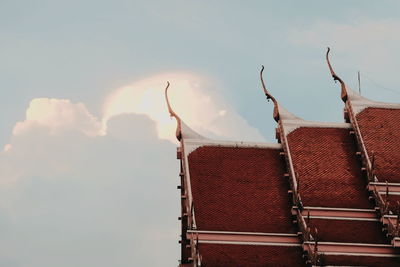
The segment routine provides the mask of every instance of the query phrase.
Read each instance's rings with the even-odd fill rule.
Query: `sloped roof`
[[[382,228],[381,224],[379,220],[371,221],[348,220],[348,219],[341,220],[335,219],[336,220],[318,219],[310,219],[308,225],[312,228],[316,227],[318,230],[318,237],[321,242],[332,242],[355,243],[382,244],[386,244],[390,241],[382,233]]]
[[[329,47],[326,56],[327,62],[333,78],[341,83],[341,94],[342,98],[345,103],[349,118],[354,126],[359,145],[362,153],[365,158],[366,167],[368,172],[375,172],[370,174],[376,176],[375,179],[379,181],[400,182],[400,149],[400,104],[396,103],[388,103],[375,101],[365,98],[348,87],[346,83],[336,74],[331,65],[329,59]]]
[[[296,231],[291,221],[290,208],[290,200],[288,194],[289,186],[288,181],[284,178],[285,168],[284,162],[279,153],[280,149],[203,146],[188,154],[190,176],[197,229],[202,230],[236,231],[243,232],[286,233],[295,233]]]
[[[299,247],[286,247],[247,245],[211,244],[201,244],[199,248],[202,254],[202,267],[231,266],[249,266],[256,267],[275,266],[279,267],[296,266],[306,266],[306,265],[302,258],[302,249]]]
[[[238,236],[236,240],[222,242],[219,238],[200,240],[198,250],[201,260],[202,266],[262,266],[266,264],[276,266],[280,264],[293,263],[297,266],[304,263],[299,255],[302,253],[300,241],[297,237],[297,230],[292,221],[290,196],[288,192],[290,189],[288,181],[284,175],[285,171],[285,163],[281,153],[281,146],[276,144],[256,144],[237,142],[217,142],[188,140],[183,142],[189,147],[184,156],[189,167],[188,176],[193,204],[194,218],[196,226],[195,232],[209,231],[215,235],[230,234]],[[255,241],[245,237],[250,231],[261,237],[265,235],[272,235],[269,241]],[[291,259],[282,261],[278,255],[283,255],[289,253]],[[285,236],[294,239],[294,243],[284,243]],[[194,143],[196,148],[191,147]]]
[[[267,90],[260,72],[262,85],[268,99],[272,99],[274,106],[273,116],[277,123],[277,137],[280,144],[218,141],[205,138],[188,127],[172,109],[167,99],[170,114],[177,119],[177,137],[180,142],[178,157],[181,161],[181,182],[180,189],[182,201],[182,232],[181,237],[182,251],[181,266],[296,266],[337,265],[395,266],[399,264],[400,254],[400,240],[394,206],[387,205],[400,199],[400,105],[370,101],[351,91],[332,69],[327,54],[328,64],[334,79],[340,81],[349,120],[345,123],[330,123],[306,121],[286,110]],[[379,178],[371,181],[371,172]],[[392,182],[388,184],[380,183],[382,179]]]
[[[326,57],[329,68],[333,78],[341,83],[341,95],[345,105],[346,119],[352,123],[357,141],[363,166],[368,176],[368,180],[374,184],[369,184],[369,188],[373,193],[373,197],[376,203],[380,208],[382,216],[388,213],[395,213],[398,209],[395,202],[387,203],[388,197],[383,198],[378,195],[382,195],[382,183],[389,182],[385,189],[386,193],[397,194],[400,186],[399,170],[400,158],[400,130],[399,122],[400,116],[400,104],[394,103],[379,102],[365,98],[351,89],[347,85],[334,71],[329,60],[329,48]],[[389,232],[396,227],[389,224]],[[399,233],[393,233],[397,236]]]
[[[356,114],[356,118],[369,156],[374,156],[375,160],[374,170],[378,180],[399,183],[400,181],[400,109],[393,109],[369,107]]]
[[[299,191],[302,197],[303,204],[306,206],[327,207],[348,208],[371,208],[372,206],[368,199],[368,194],[366,190],[366,183],[361,170],[361,165],[356,156],[356,147],[354,137],[350,135],[350,130],[343,128],[321,128],[301,127],[290,133],[287,137],[295,171],[300,184]]]

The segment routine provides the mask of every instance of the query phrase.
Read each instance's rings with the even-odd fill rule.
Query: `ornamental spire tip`
[[[263,77],[264,66],[263,64],[260,73],[260,78],[263,90],[265,95],[266,95],[268,101],[270,98],[274,104],[274,111],[273,116],[276,122],[277,121],[278,123],[279,119],[279,109],[277,100],[276,100],[268,90],[266,87]]]
[[[328,67],[333,78],[335,82],[338,81],[340,82],[341,86],[341,97],[344,102],[346,102],[348,97],[346,86],[343,80],[337,75],[333,69],[333,68],[330,62],[329,55],[330,51],[330,47],[327,47],[326,58],[326,62],[327,60]]]
[[[170,84],[170,83],[168,80],[167,83],[165,90],[165,97],[168,109],[170,116],[175,118],[177,122],[176,137],[178,140],[179,141],[181,140],[182,134],[181,135],[182,122],[180,118],[174,111],[171,106],[170,102],[169,101],[168,95],[168,91]]]

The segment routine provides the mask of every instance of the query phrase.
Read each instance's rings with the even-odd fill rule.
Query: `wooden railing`
[[[376,185],[375,184],[372,188],[373,190],[371,191],[376,204],[378,206],[380,213],[381,216],[383,216],[389,213],[389,203],[387,200],[388,196],[388,192],[387,191],[385,199],[383,198],[378,189]]]
[[[177,150],[177,157],[180,161],[180,174],[179,174],[181,182],[180,186],[181,202],[181,234],[182,238],[181,243],[181,248],[182,260],[191,264],[196,264],[199,258],[197,244],[192,240],[187,240],[187,231],[195,228],[194,207],[193,201],[190,195],[190,190],[188,182],[188,177],[186,177],[188,170],[186,169],[187,165],[184,150],[184,144],[182,139],[180,145]]]
[[[378,206],[380,214],[382,218],[386,215],[391,215],[390,208],[390,204],[388,200],[389,192],[389,187],[387,186],[385,197],[386,198],[383,198],[378,189],[376,185],[375,184],[372,188],[372,193],[376,203]],[[397,237],[399,236],[399,232],[400,214],[399,215],[400,209],[399,211],[400,206],[398,202],[397,205],[397,209],[396,222],[394,222],[389,217],[386,221],[387,226],[386,227],[387,233],[392,239]],[[382,221],[385,222],[385,220]]]
[[[399,235],[399,215],[397,215],[396,222],[397,223],[393,223],[389,218],[387,227],[388,235],[389,235],[393,238],[400,236]]]
[[[192,266],[196,267],[200,267],[201,265],[201,256],[200,254],[198,244],[199,246],[199,240],[198,233],[193,233],[193,232],[189,234],[193,236],[190,239],[189,237],[190,242],[191,252],[191,256],[189,259],[192,264],[193,264]]]
[[[310,227],[307,226],[307,223],[303,215],[302,215],[300,210],[298,210],[297,215],[297,219],[300,230],[302,232],[303,236],[303,248],[307,253],[307,258],[308,258],[307,262],[315,266],[319,264],[320,262],[320,256],[318,252],[318,232],[316,228],[315,229],[314,233],[315,232],[314,236],[312,235]],[[312,247],[311,243],[312,241],[314,245]]]

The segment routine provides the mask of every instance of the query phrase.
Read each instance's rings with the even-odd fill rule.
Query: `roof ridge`
[[[215,147],[226,147],[249,148],[272,149],[282,150],[282,145],[278,143],[266,142],[265,143],[259,142],[251,142],[233,141],[217,140],[213,139],[209,139],[203,138],[205,139],[193,139],[185,140],[185,153],[188,155],[195,150],[200,147],[206,146]]]

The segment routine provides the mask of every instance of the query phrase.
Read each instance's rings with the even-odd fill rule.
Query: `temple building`
[[[400,187],[400,105],[368,100],[350,89],[334,71],[330,63],[328,49],[326,59],[333,78],[340,83],[342,99],[345,105],[343,123],[316,122],[304,120],[287,111],[269,92],[264,83],[261,70],[260,76],[264,92],[274,105],[273,117],[277,123],[276,132],[277,143],[262,143],[218,141],[203,137],[189,128],[173,110],[168,100],[168,85],[165,92],[170,115],[177,119],[177,138],[180,144],[176,152],[181,164],[179,189],[181,198],[181,237],[179,241],[181,249],[180,267],[195,266],[209,267],[228,266],[400,266],[400,239],[399,235]]]

